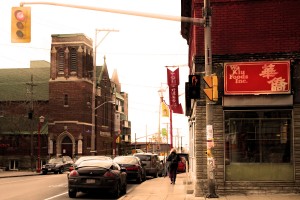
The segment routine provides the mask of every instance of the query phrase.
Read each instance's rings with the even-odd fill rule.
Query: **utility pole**
[[[212,13],[209,0],[204,0],[203,17],[205,21],[204,26],[204,37],[205,65],[205,75],[209,77],[212,73],[212,61],[211,32],[211,28],[212,24],[211,21],[211,17]],[[207,148],[207,152],[211,152],[213,145],[213,102],[209,100],[210,99],[206,97],[206,126]],[[209,198],[218,198],[218,196],[215,191],[215,177],[214,172],[215,166],[215,162],[212,152],[211,154],[207,153],[207,167],[208,189],[208,193],[206,197]]]
[[[96,144],[95,146],[96,138],[96,133],[95,135],[96,130],[95,126],[96,120],[96,84],[97,86],[96,79],[96,52],[97,48],[100,44],[110,32],[114,31],[116,32],[117,30],[98,29],[96,29],[95,32],[94,50],[93,61],[93,68],[92,89],[92,123],[91,142],[91,147],[90,151],[91,155],[95,155],[96,153]],[[105,36],[98,42],[97,40],[98,36],[98,32],[100,32],[101,31],[105,31],[107,32]],[[115,136],[113,138],[115,144]],[[113,134],[115,135],[115,133]]]
[[[34,161],[33,150],[34,146],[33,141],[33,109],[33,87],[38,85],[33,83],[33,75],[31,75],[31,81],[28,83],[25,84],[30,88],[27,88],[27,94],[29,94],[30,102],[28,114],[28,118],[30,119],[30,127],[31,131],[30,136],[30,155],[31,169],[33,172],[33,165]]]

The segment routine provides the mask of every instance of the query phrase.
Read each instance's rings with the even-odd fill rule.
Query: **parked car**
[[[113,198],[118,198],[121,194],[125,194],[127,191],[127,176],[126,169],[121,167],[115,162],[111,158],[103,156],[98,157],[94,157],[86,156],[89,158],[83,157],[81,158],[81,162],[76,165],[74,170],[71,171],[68,176],[68,193],[70,198],[75,198],[78,191],[79,192],[85,192],[83,193],[92,192],[108,192],[112,194]]]
[[[146,164],[145,165],[146,175],[152,176],[155,178],[156,178],[163,175],[163,167],[157,154],[147,153],[137,153],[133,155],[139,158],[140,158],[141,162]]]
[[[189,161],[188,163],[189,159],[189,154],[187,153],[177,153],[177,156],[178,154],[180,158],[181,158],[179,163],[178,164],[177,172],[186,172],[187,168]]]
[[[178,163],[177,173],[178,172],[186,172],[186,163],[185,158],[181,157],[181,159]]]
[[[135,156],[118,156],[112,159],[122,167],[126,168],[127,178],[127,180],[134,180],[138,183],[142,183],[141,182],[146,180],[146,175],[145,166],[146,164],[141,162],[139,158]]]
[[[65,171],[68,171],[69,167],[73,165],[74,162],[73,161],[70,156],[63,156],[59,157],[51,158],[46,164],[42,166],[42,174],[46,175],[46,174],[50,172],[54,172],[56,174],[61,174]]]
[[[167,167],[166,160],[166,156],[158,156],[160,160],[161,165],[163,165],[161,167],[163,168],[162,175],[165,176],[167,175]]]

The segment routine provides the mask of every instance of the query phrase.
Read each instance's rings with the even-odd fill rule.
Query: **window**
[[[18,160],[10,160],[9,169],[10,170],[18,170],[19,166],[19,164]]]
[[[64,106],[67,107],[68,107],[69,103],[68,105],[68,95],[66,93],[64,96]]]
[[[226,160],[229,162],[263,163],[286,163],[291,162],[291,111],[245,111],[241,112],[225,112],[225,116],[226,122],[225,126],[226,152]]]
[[[75,48],[71,48],[70,53],[70,70],[71,74],[76,74],[77,70],[77,50]]]
[[[64,74],[64,62],[65,54],[63,49],[59,49],[58,52],[58,63],[57,61],[58,65],[58,74]]]
[[[224,111],[225,121],[225,153],[226,175],[227,180],[293,180],[292,145],[292,110],[266,110],[264,111]],[[274,174],[274,170],[278,170],[284,172],[280,175]]]

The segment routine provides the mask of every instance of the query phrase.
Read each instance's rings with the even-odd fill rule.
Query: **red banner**
[[[262,61],[260,62],[247,62],[225,63],[224,68],[224,95],[249,94],[289,94],[291,86],[290,83],[290,61]]]
[[[183,114],[183,112],[181,104],[179,104],[178,98],[178,94],[179,76],[179,68],[178,68],[174,71],[172,71],[167,68],[167,80],[169,88],[169,97],[170,107],[174,113]]]

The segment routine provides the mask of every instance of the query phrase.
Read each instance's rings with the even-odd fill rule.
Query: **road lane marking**
[[[62,193],[48,198],[44,199],[45,200],[49,200],[59,197],[68,193],[69,192],[64,192],[66,193]]]

